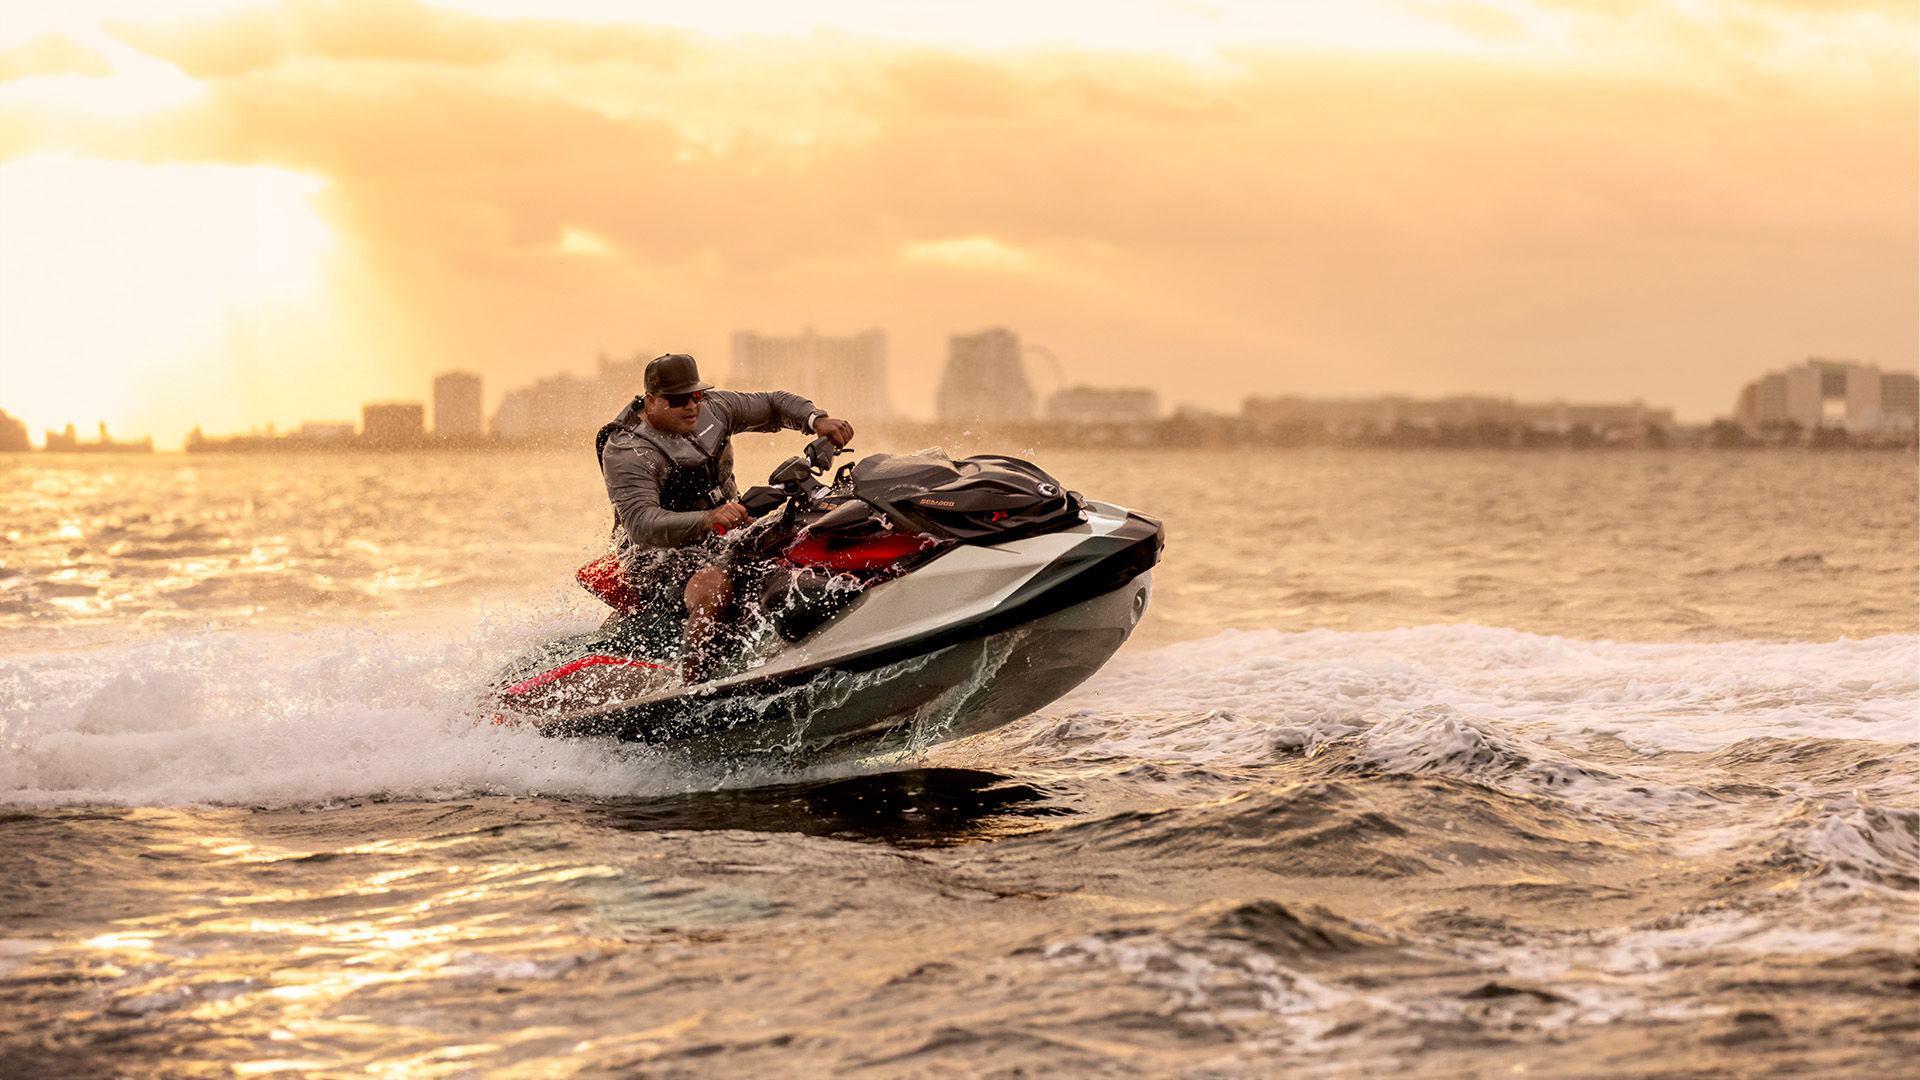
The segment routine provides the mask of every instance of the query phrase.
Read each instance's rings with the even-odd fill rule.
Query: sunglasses
[[[704,398],[704,391],[696,391],[689,393],[669,394],[657,395],[665,401],[669,408],[677,409],[686,407],[690,404],[702,402]]]

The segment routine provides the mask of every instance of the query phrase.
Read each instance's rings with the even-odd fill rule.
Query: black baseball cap
[[[667,354],[650,361],[645,371],[645,392],[654,395],[686,394],[713,389],[712,385],[701,380],[695,359],[688,354]]]

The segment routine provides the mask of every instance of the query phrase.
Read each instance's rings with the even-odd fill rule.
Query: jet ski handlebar
[[[843,448],[836,446],[829,437],[822,435],[813,440],[808,444],[803,453],[809,464],[813,473],[818,474],[830,467],[835,457]]]
[[[830,467],[835,456],[849,448],[837,447],[827,436],[820,436],[807,445],[802,454],[790,458],[773,468],[767,485],[755,486],[743,494],[740,501],[753,517],[762,517],[791,500],[809,503],[825,486],[815,477]]]

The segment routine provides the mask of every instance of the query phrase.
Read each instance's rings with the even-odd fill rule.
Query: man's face
[[[671,434],[689,435],[695,430],[702,410],[703,392],[679,395],[664,395],[646,394],[644,401],[644,414],[648,423],[660,430]]]

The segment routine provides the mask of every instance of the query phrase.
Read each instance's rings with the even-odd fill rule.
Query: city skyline
[[[362,400],[414,396],[435,372],[468,370],[503,388],[628,349],[688,352],[722,370],[734,330],[885,329],[893,408],[932,416],[949,335],[1005,325],[1057,359],[1064,382],[1154,388],[1166,408],[1215,406],[1259,394],[1508,393],[1534,400],[1657,397],[1690,422],[1726,413],[1729,385],[1816,354],[1911,371],[1919,355],[1920,11],[1871,0],[1831,4],[1367,0],[1354,4],[1062,0],[1039,11],[986,5],[596,3],[586,0],[77,0],[9,9],[0,31],[0,399],[40,430],[73,421],[177,444],[189,416],[213,431],[352,416]]]
[[[1396,391],[1354,395],[1250,394],[1229,408],[1179,405],[1168,411],[1154,389],[1064,382],[1042,394],[1033,393],[1017,335],[1000,327],[977,334],[950,337],[949,374],[981,364],[1000,376],[1019,375],[1011,392],[977,384],[966,388],[968,406],[914,416],[894,410],[864,421],[898,420],[908,425],[979,420],[1065,424],[1157,422],[1187,415],[1241,416],[1268,423],[1308,420],[1332,429],[1390,429],[1402,418],[1424,425],[1499,420],[1564,431],[1572,421],[1610,426],[1677,428],[1732,422],[1752,431],[1789,420],[1802,429],[1830,426],[1867,432],[1883,428],[1911,433],[1920,420],[1915,387],[1920,375],[1834,358],[1809,357],[1783,371],[1760,372],[1734,390],[1730,407],[1708,418],[1678,418],[1673,408],[1649,403],[1644,395],[1602,402],[1561,398],[1524,400],[1514,394],[1474,393],[1418,396]],[[426,394],[360,402],[360,435],[387,446],[429,436],[439,440],[520,440],[595,429],[637,392],[649,357],[643,352],[624,357],[599,356],[595,374],[553,373],[490,397],[483,377],[463,370],[435,373]],[[191,433],[197,437],[295,437],[314,444],[357,436],[353,420],[308,418],[289,426],[270,421],[240,430],[207,432],[196,422]],[[843,371],[846,377],[887,379],[883,354],[877,363]],[[0,421],[19,429],[14,441],[25,438],[29,422],[0,410]],[[878,336],[884,353],[884,334],[871,331],[841,341],[842,346]],[[149,434],[112,440],[123,446],[155,442]],[[74,443],[76,423],[67,421],[62,440]],[[781,366],[762,363],[760,375],[775,374]],[[100,441],[109,442],[107,423],[99,422]],[[834,394],[814,395],[826,407]],[[815,338],[811,332],[786,344]],[[43,441],[57,432],[43,427]]]
[[[611,415],[633,392],[638,394],[645,350],[624,361],[613,361],[603,353],[598,359],[601,372],[552,371],[517,387],[496,390],[485,377],[469,371],[444,371],[422,375],[422,389],[412,394],[403,391],[374,398],[354,398],[350,390],[340,399],[353,402],[336,416],[262,417],[219,432],[235,434],[354,426],[351,419],[369,404],[426,404],[437,400],[435,382],[450,376],[478,379],[485,389],[472,391],[479,401],[478,414],[488,435],[503,408],[513,409],[509,400],[545,384],[564,383],[587,388],[611,365],[622,367],[632,390],[621,389],[611,397],[604,394],[576,404],[585,416]],[[1444,393],[1416,394],[1405,388],[1382,388],[1343,393],[1300,394],[1282,386],[1255,390],[1233,401],[1202,404],[1169,396],[1151,386],[1115,386],[1074,379],[1063,380],[1057,370],[1036,394],[1033,415],[1041,414],[1056,395],[1087,390],[1125,394],[1150,393],[1162,413],[1185,409],[1231,413],[1252,399],[1293,397],[1324,401],[1405,398],[1432,400],[1478,398],[1517,399],[1523,395],[1494,388],[1473,388]],[[1757,364],[1750,375],[1731,385],[1725,405],[1704,415],[1678,415],[1679,410],[1667,407],[1679,423],[1697,426],[1742,417],[1741,391],[1763,374]],[[102,425],[117,428],[98,418],[73,417],[39,420],[17,411],[8,417],[25,425],[36,443],[43,443],[46,434],[68,428],[87,430]],[[890,405],[886,415],[908,421],[940,419],[938,396],[924,408],[909,411]],[[192,419],[174,419],[167,430],[206,430],[208,426]],[[150,439],[161,445],[177,446],[184,438],[170,442],[150,431],[133,431],[130,440]],[[1852,359],[1833,359],[1837,363],[1881,368],[1891,375],[1908,375],[1907,371]],[[1659,395],[1630,391],[1607,400],[1645,402]],[[1771,366],[1788,367],[1827,360],[1806,355],[1794,361],[1773,361]],[[715,379],[724,388],[745,389],[731,384],[730,368]],[[1542,404],[1574,400],[1564,396],[1534,399]],[[1139,403],[1126,402],[1127,416],[1138,416]],[[475,434],[470,428],[462,428],[460,436]],[[429,423],[429,430],[438,431],[437,424]]]

